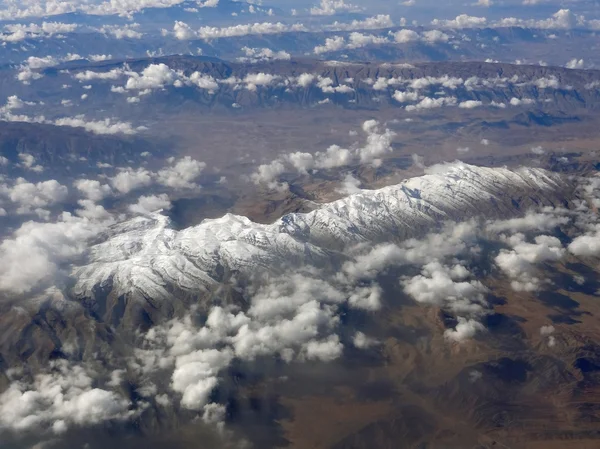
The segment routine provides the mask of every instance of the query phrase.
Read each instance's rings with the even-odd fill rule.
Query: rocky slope
[[[48,120],[83,113],[87,120],[107,118],[105,111],[113,111],[112,118],[127,122],[148,120],[151,127],[156,125],[157,113],[193,113],[207,110],[241,112],[262,108],[311,108],[334,104],[350,109],[405,109],[410,113],[431,112],[443,107],[466,110],[476,108],[494,110],[519,107],[534,108],[551,112],[574,113],[598,108],[600,73],[592,70],[570,70],[561,68],[472,62],[458,63],[384,64],[376,63],[322,62],[311,60],[261,62],[254,64],[227,62],[213,58],[185,56],[92,63],[81,61],[36,71],[45,76],[28,86],[17,82],[14,71],[4,71],[3,90],[7,96],[16,95],[24,101],[37,101],[36,92],[43,91],[46,103],[14,110],[12,114],[44,115]]]

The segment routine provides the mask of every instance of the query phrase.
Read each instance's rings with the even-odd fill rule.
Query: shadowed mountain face
[[[174,56],[170,57],[96,63],[76,62],[42,71],[45,76],[33,84],[33,89],[43,89],[48,102],[64,100],[73,102],[64,112],[92,112],[91,107],[101,110],[117,104],[124,117],[150,120],[142,104],[152,105],[153,113],[193,112],[206,110],[240,112],[257,108],[314,108],[324,101],[350,109],[365,109],[398,108],[417,104],[425,97],[440,97],[442,92],[456,102],[423,104],[415,109],[421,111],[473,101],[482,103],[463,104],[462,109],[527,106],[549,111],[568,113],[580,110],[593,110],[597,107],[599,72],[547,67],[481,63],[384,64],[374,63],[318,62],[308,60],[282,61],[251,64],[238,64],[202,57]],[[25,101],[31,89],[16,82],[9,71],[5,79],[6,86]],[[145,89],[151,89],[147,98],[140,97],[141,104],[126,102],[127,96],[136,96]],[[560,123],[560,119],[536,118],[536,123],[543,126]],[[525,115],[515,117],[514,123],[526,125],[533,119]],[[42,104],[35,109],[51,116],[58,112],[45,111]],[[79,100],[80,92],[89,94],[85,101]],[[72,83],[74,88],[65,91],[62,86]],[[136,79],[132,72],[142,75],[141,79]],[[86,92],[85,85],[94,86]],[[395,92],[408,93],[404,97]]]
[[[99,162],[107,163],[116,166],[124,166],[132,163],[139,163],[143,160],[139,154],[144,151],[159,151],[165,156],[169,156],[167,143],[138,137],[96,135],[77,128],[67,128],[41,124],[32,124],[21,122],[0,122],[0,150],[3,156],[12,161],[19,161],[18,155],[22,153],[31,154],[45,166],[51,166],[57,176],[71,175],[84,173]]]

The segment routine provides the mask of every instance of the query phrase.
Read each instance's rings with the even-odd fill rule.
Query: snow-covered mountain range
[[[193,292],[200,292],[221,281],[225,272],[250,276],[261,270],[274,271],[291,264],[318,264],[355,245],[402,240],[420,235],[446,221],[463,221],[473,217],[502,218],[522,215],[528,207],[555,204],[559,193],[567,187],[564,180],[557,175],[540,169],[528,168],[516,169],[478,167],[461,163],[430,169],[429,174],[378,190],[366,190],[320,207],[312,212],[287,214],[272,224],[254,223],[245,217],[228,214],[221,218],[206,220],[196,226],[176,231],[168,217],[159,212],[122,223],[112,228],[105,240],[92,247],[88,264],[74,269],[76,296],[91,297],[100,289],[114,291],[119,294],[136,294],[155,299],[169,297],[174,289]]]

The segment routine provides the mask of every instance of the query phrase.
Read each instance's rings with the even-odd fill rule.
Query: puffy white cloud
[[[535,100],[526,98],[521,99],[514,97],[512,97],[510,101],[510,105],[515,106],[525,105],[529,105],[535,103]]]
[[[305,352],[304,357],[309,360],[317,360],[327,362],[334,360],[340,357],[344,348],[337,335],[330,335],[327,339],[319,341],[312,340],[305,344]]]
[[[536,230],[542,232],[547,232],[557,227],[565,225],[570,222],[570,218],[556,213],[553,209],[548,208],[540,212],[529,211],[522,217],[513,218],[504,220],[497,220],[488,222],[486,228],[493,232],[503,232],[507,231],[516,232],[523,232]]]
[[[122,69],[116,68],[117,69],[112,69],[106,72],[97,72],[89,70],[84,70],[86,71],[76,73],[74,76],[75,79],[81,82],[96,80],[115,80],[125,75],[126,71]]]
[[[425,167],[424,162],[424,158],[421,156],[417,154],[413,153],[411,156],[412,162],[414,166],[424,169]]]
[[[403,84],[404,81],[400,78],[392,77],[393,78],[378,77],[376,81],[372,83],[372,88],[377,91],[385,90],[392,86],[397,86],[395,85]]]
[[[89,199],[83,199],[77,201],[80,208],[75,210],[75,214],[79,217],[85,218],[90,220],[101,221],[106,221],[111,220],[112,216],[103,206],[95,204],[95,202]]]
[[[361,163],[378,163],[378,158],[388,153],[392,152],[391,144],[396,134],[392,131],[388,129],[381,131],[379,127],[379,122],[372,120],[368,120],[363,123],[363,130],[367,135],[367,140],[365,145],[358,150],[358,155]]]
[[[83,59],[79,54],[69,54],[65,57],[58,59],[52,56],[40,57],[35,57],[31,56],[20,66],[20,70],[15,77],[24,84],[28,85],[33,80],[37,80],[43,78],[44,74],[39,71],[45,68],[54,66],[64,61],[69,61]]]
[[[117,77],[118,72],[129,76],[125,86],[112,86],[111,91],[120,93],[124,93],[128,90],[137,90],[139,96],[149,94],[152,90],[164,88],[168,86],[181,87],[185,85],[190,86],[194,86],[206,90],[210,93],[214,93],[219,87],[217,81],[210,75],[196,71],[188,77],[181,71],[175,71],[163,63],[151,64],[138,73],[127,70],[115,70],[113,76]],[[109,75],[106,75],[107,79]]]
[[[79,179],[73,182],[74,187],[82,193],[86,198],[95,202],[100,201],[106,197],[112,195],[112,191],[111,187],[107,184],[101,184],[98,180],[83,179]]]
[[[60,62],[55,58],[53,56],[39,57],[30,56],[26,61],[27,66],[31,69],[38,69],[50,67],[57,65]]]
[[[495,262],[506,275],[513,279],[511,285],[514,290],[521,291],[533,291],[538,290],[542,281],[533,275],[535,264],[550,261],[550,262],[559,260],[563,258],[566,252],[561,243],[556,237],[545,235],[539,235],[534,238],[534,243],[527,243],[523,234],[518,233],[505,239],[505,242],[511,246],[513,250],[501,250],[499,254],[495,257]]]
[[[462,265],[445,266],[437,262],[431,262],[423,266],[422,274],[402,281],[404,291],[420,303],[441,306],[457,313],[477,314],[482,313],[487,305],[485,295],[489,290],[478,280],[465,280],[472,274]]]
[[[535,146],[537,147],[532,147],[531,150],[532,153],[537,155],[541,155],[545,154],[545,151],[542,146]]]
[[[2,120],[9,121],[50,124],[56,126],[82,127],[87,131],[99,134],[135,134],[139,131],[147,129],[142,126],[135,128],[128,122],[120,122],[109,119],[88,121],[82,114],[74,117],[65,117],[53,120],[49,120],[42,116],[31,117],[26,115],[15,115],[11,111],[15,109],[21,108],[26,105],[32,105],[35,103],[29,102],[24,102],[15,96],[9,97],[6,105],[0,108],[0,117]],[[43,171],[42,167],[38,165],[33,165],[27,166],[30,156],[24,155],[25,159],[21,162],[22,166],[35,171]],[[68,101],[63,101],[62,105],[68,105]]]
[[[201,39],[208,40],[231,37],[236,37],[250,35],[254,35],[279,34],[289,32],[306,31],[305,27],[302,24],[286,25],[280,22],[276,23],[263,22],[265,23],[243,24],[221,28],[208,26],[200,28],[196,34],[197,37]]]
[[[47,22],[43,21],[41,25],[32,23],[28,24],[6,24],[4,27],[5,34],[0,35],[0,40],[8,42],[18,42],[27,39],[36,39],[52,37],[57,34],[70,33],[74,31],[78,28],[78,24],[70,24],[58,22]]]
[[[262,73],[252,73],[246,75],[243,81],[246,85],[246,88],[251,91],[255,91],[257,88],[257,86],[268,86],[272,84],[280,78],[278,75],[276,75],[260,72]]]
[[[76,30],[78,26],[77,24],[70,24],[58,22],[42,22],[42,24],[40,25],[32,23],[28,25],[18,24],[9,24],[5,25],[5,29],[10,32],[14,32],[18,30],[24,30],[31,33],[44,33],[50,35],[64,33],[70,33]]]
[[[40,165],[35,163],[37,159],[33,155],[26,153],[18,153],[18,157],[20,161],[19,166],[32,171],[40,173],[45,169]]]
[[[308,277],[304,274],[291,274],[287,280],[281,279],[276,279],[270,282],[265,286],[258,289],[258,291],[254,294],[251,307],[248,311],[248,316],[264,319],[275,319],[279,317],[283,317],[296,312],[298,308],[310,303],[314,300],[321,302],[337,304],[342,303],[347,297],[340,291],[325,281]]]
[[[600,254],[600,232],[594,229],[592,231],[576,237],[573,240],[568,246],[568,251],[576,256],[587,257],[593,257]]]
[[[0,245],[0,290],[16,294],[29,292],[44,286],[50,285],[58,280],[61,265],[72,261],[83,254],[88,249],[88,241],[103,231],[110,222],[98,222],[87,219],[74,217],[64,212],[55,223],[42,223],[30,221],[22,224],[11,236],[2,241]]]
[[[310,9],[310,15],[334,15],[340,12],[345,11],[356,12],[360,11],[360,7],[345,2],[345,0],[321,0],[319,6],[315,6]]]
[[[143,10],[147,8],[165,8],[182,3],[183,0],[151,0],[133,1],[129,0],[119,1],[106,0],[97,2],[91,2],[84,0],[61,1],[49,0],[24,0],[17,3],[13,2],[4,5],[4,9],[0,10],[0,18],[11,20],[24,17],[44,17],[69,13],[78,12],[95,15],[118,15],[130,18],[132,13]],[[197,2],[198,7],[209,7],[217,5],[219,0],[207,0],[203,2]]]
[[[388,38],[380,36],[376,36],[372,34],[365,34],[357,32],[350,33],[349,39],[348,48],[352,49],[366,47],[364,46],[385,44],[389,43]]]
[[[439,30],[429,30],[431,31],[426,31],[422,33],[422,40],[430,44],[439,43],[444,43],[449,41],[450,37],[449,35]]]
[[[111,391],[93,387],[94,380],[81,365],[70,365],[65,361],[50,362],[49,372],[37,375],[32,382],[17,381],[12,383],[0,396],[0,427],[8,428],[17,431],[50,429],[56,433],[63,433],[68,427],[98,424],[110,420],[124,420],[133,416],[134,412],[128,410],[131,402]]]
[[[7,102],[4,106],[0,108],[0,113],[7,114],[11,111],[15,109],[20,109],[26,106],[32,106],[36,104],[33,102],[28,102],[21,100],[18,96],[12,95],[7,98]]]
[[[532,19],[504,18],[495,23],[494,26],[501,27],[513,27],[518,26],[523,27],[543,29],[571,29],[579,25],[585,25],[585,18],[582,16],[577,16],[568,9],[561,9],[547,19],[538,20]]]
[[[301,174],[307,174],[309,170],[313,169],[315,166],[315,162],[314,157],[311,153],[295,152],[296,153],[291,153],[283,157]]]
[[[456,325],[455,329],[449,329],[445,331],[444,336],[449,340],[456,342],[461,342],[472,338],[478,332],[484,331],[485,327],[479,322],[473,319],[469,319],[462,317],[457,317],[458,324]]]
[[[195,31],[187,24],[181,21],[175,21],[173,28],[173,33],[176,38],[180,40],[188,40],[193,39],[198,36]]]
[[[268,48],[257,48],[243,47],[242,50],[245,54],[245,57],[238,58],[239,61],[244,62],[253,62],[272,60],[291,60],[291,55],[287,52],[283,50],[278,51],[274,51]]]
[[[219,351],[198,351],[194,356],[200,360],[178,367],[173,374],[173,389],[178,392],[182,393],[181,405],[188,409],[197,410],[201,409],[208,404],[210,395],[212,391],[218,383],[218,379],[213,375],[211,370],[218,370],[214,366],[207,362],[202,360],[204,354],[213,355],[210,353]],[[228,366],[223,360],[223,367]]]
[[[190,189],[198,186],[192,181],[195,181],[206,167],[205,163],[193,159],[189,156],[185,156],[175,162],[172,166],[166,167],[158,171],[157,176],[157,180],[160,184],[177,189]]]
[[[393,33],[394,40],[398,43],[406,43],[419,41],[421,38],[419,34],[415,31],[407,29],[403,29]]]
[[[153,174],[144,168],[139,168],[135,170],[131,168],[128,168],[121,171],[113,177],[109,179],[111,186],[119,192],[125,194],[137,189],[151,185],[153,181]]]
[[[324,340],[319,340],[320,330],[327,332],[337,325],[338,319],[334,316],[333,309],[326,307],[322,309],[317,301],[309,301],[299,307],[291,318],[280,318],[277,322],[271,321],[243,325],[238,332],[232,339],[236,353],[239,357],[252,360],[258,357],[277,353],[282,359],[290,361],[294,358],[325,358],[329,360],[333,357],[339,356],[341,352],[341,346],[338,341]],[[318,343],[325,342],[325,351],[320,350]]]
[[[125,88],[129,90],[138,90],[162,88],[166,85],[172,85],[178,77],[175,71],[171,69],[164,63],[158,64],[151,64],[144,69],[141,74],[133,73],[127,81]]]
[[[209,403],[211,392],[218,384],[222,371],[227,368],[234,358],[253,360],[266,356],[277,356],[288,362],[295,360],[311,360],[330,361],[342,355],[343,346],[336,332],[339,320],[337,307],[348,299],[349,295],[325,280],[320,279],[321,273],[310,268],[307,272],[297,272],[289,276],[268,278],[257,288],[250,288],[246,293],[249,299],[249,309],[245,312],[234,308],[212,307],[203,325],[198,326],[189,315],[152,328],[146,335],[147,348],[137,352],[137,361],[133,368],[147,374],[161,370],[171,371],[171,388],[181,395],[181,405],[187,409],[208,411],[221,408]],[[368,301],[368,295],[363,295],[357,306],[372,305],[373,301]],[[357,341],[365,347],[374,344],[370,339],[358,337]]]
[[[167,210],[171,208],[171,203],[168,195],[164,194],[154,195],[143,196],[139,197],[137,203],[129,206],[129,210],[133,213],[142,215],[147,214],[161,210]]]
[[[535,86],[540,89],[546,89],[551,88],[556,89],[560,88],[560,84],[558,78],[553,75],[552,76],[539,78],[527,83],[517,84],[520,85],[531,85]]]
[[[316,46],[313,50],[315,54],[319,55],[324,53],[333,52],[341,50],[346,47],[346,42],[344,38],[340,36],[336,36],[332,38],[326,38],[325,43],[320,46]]]
[[[286,172],[286,164],[290,165],[297,171],[304,174],[313,169],[330,169],[349,165],[354,163],[371,164],[378,166],[381,162],[379,158],[392,151],[392,142],[396,134],[389,129],[381,130],[379,122],[371,119],[363,123],[362,130],[366,136],[366,141],[363,146],[358,146],[351,150],[333,144],[324,151],[319,151],[313,154],[300,152],[290,153],[270,163],[259,166],[257,172],[252,175],[252,180],[257,184],[263,183],[268,184],[273,188],[278,185],[273,182],[282,174]]]
[[[352,341],[355,347],[361,349],[367,349],[380,343],[376,340],[367,336],[363,332],[357,331],[355,334]]]
[[[544,336],[551,335],[555,330],[554,326],[550,325],[545,325],[540,328],[540,335]]]
[[[265,183],[266,184],[271,184],[278,177],[285,172],[285,167],[283,163],[277,160],[275,160],[268,164],[264,164],[259,166],[256,173],[253,174],[251,178],[255,184]]]
[[[571,59],[565,66],[566,68],[571,69],[582,69],[584,66],[584,60],[582,59],[577,60],[579,59],[573,58],[575,59]]]
[[[318,80],[317,86],[325,93],[349,93],[354,91],[354,89],[348,85],[340,84],[334,87],[334,81],[329,77],[319,77],[319,82]]]
[[[198,7],[201,8],[213,8],[218,6],[220,0],[203,0],[205,1],[199,0],[197,3]]]
[[[16,78],[19,81],[26,85],[30,84],[32,80],[37,80],[43,78],[43,76],[41,73],[32,71],[29,67],[24,67],[17,73]]]
[[[455,77],[451,77],[447,75],[444,75],[440,77],[432,77],[430,76],[426,77],[418,78],[411,80],[409,86],[412,88],[417,90],[431,87],[432,86],[439,85],[445,88],[451,89],[453,90],[465,83],[463,79]]]
[[[55,180],[51,180],[35,183],[31,183],[22,178],[18,178],[12,188],[7,188],[6,192],[11,201],[19,205],[18,213],[30,214],[34,210],[40,208],[44,208],[66,200],[68,193],[67,187],[62,185]]]
[[[458,105],[459,108],[467,109],[471,109],[483,106],[483,102],[478,100],[465,100],[467,101],[460,102]]]
[[[117,39],[141,39],[144,34],[136,30],[139,29],[139,24],[133,23],[135,24],[128,24],[124,26],[110,25],[105,25],[100,28],[100,32],[111,35]]]
[[[562,9],[553,14],[551,18],[545,21],[539,21],[536,25],[541,28],[557,28],[568,29],[572,28],[576,26],[583,21],[583,18],[575,16],[569,9]]]
[[[146,128],[142,126],[135,128],[128,122],[122,122],[113,120],[108,118],[103,120],[86,120],[84,116],[79,115],[75,117],[67,117],[61,118],[48,122],[56,126],[64,126],[82,128],[90,132],[97,134],[123,134],[130,135],[135,134],[139,131],[145,130]]]
[[[419,94],[416,92],[400,91],[396,90],[393,95],[393,99],[401,103],[404,103],[416,101],[419,99]]]
[[[104,61],[112,59],[112,55],[110,54],[91,54],[86,58],[89,59],[91,61],[95,62]]]
[[[461,14],[454,19],[446,20],[434,19],[431,23],[435,26],[450,28],[466,28],[481,27],[485,27],[487,23],[487,19],[484,17],[480,17],[470,16],[466,14]]]
[[[363,20],[354,20],[349,23],[341,23],[336,21],[332,25],[328,26],[328,29],[339,31],[366,30],[370,30],[388,28],[393,27],[394,23],[389,15],[380,14],[376,16],[370,17]]]
[[[348,37],[348,43],[343,36],[335,36],[331,38],[326,38],[325,43],[314,48],[314,54],[322,54],[330,52],[339,51],[345,49],[354,49],[372,45],[383,45],[393,43],[387,37],[357,32],[353,32]],[[404,29],[394,33],[389,33],[397,43],[406,43],[416,41],[422,41],[430,43],[441,41],[447,41],[448,36],[440,32],[425,32],[422,36],[411,30]]]
[[[553,348],[556,344],[556,338],[552,335],[555,331],[555,330],[554,326],[550,325],[545,325],[540,328],[540,335],[543,337],[548,337],[547,342],[548,346]]]
[[[401,246],[389,243],[374,246],[365,252],[360,252],[354,256],[352,260],[344,263],[342,270],[343,276],[352,280],[361,279],[372,279],[389,267],[404,265],[423,265],[441,260],[450,256],[456,258],[468,253],[475,247],[475,237],[478,231],[478,226],[476,222],[471,221],[462,223],[448,223],[440,232],[430,233],[421,239],[406,239]]]
[[[350,172],[345,177],[342,183],[340,188],[337,189],[337,191],[345,195],[349,195],[357,193],[361,191],[360,187],[361,181],[353,176]]]
[[[456,97],[437,97],[439,98],[423,97],[420,102],[414,105],[409,105],[404,108],[408,111],[416,111],[425,109],[429,109],[440,108],[444,106],[454,106],[457,102]]]
[[[303,73],[297,77],[296,81],[297,85],[301,87],[306,88],[312,84],[316,78],[316,76],[312,74],[308,73]]]
[[[327,169],[350,165],[354,159],[354,156],[351,150],[343,148],[337,145],[332,145],[323,152],[317,152],[315,155],[315,167]]]
[[[349,304],[353,307],[358,309],[362,309],[370,311],[378,311],[381,307],[381,297],[383,292],[380,286],[376,284],[366,287],[360,287],[354,290],[348,299]]]

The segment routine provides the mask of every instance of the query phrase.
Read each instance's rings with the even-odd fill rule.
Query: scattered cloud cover
[[[310,10],[311,15],[323,16],[327,16],[334,15],[341,12],[359,12],[362,10],[358,6],[348,3],[344,0],[321,0],[319,6],[312,7]]]
[[[366,140],[364,144],[358,144],[352,148],[343,148],[337,145],[332,145],[325,150],[314,153],[296,152],[287,154],[268,164],[262,164],[252,176],[252,180],[257,184],[265,184],[271,188],[277,188],[282,185],[277,182],[277,178],[287,171],[293,170],[301,174],[306,174],[310,171],[314,170],[338,168],[355,164],[371,164],[378,167],[381,163],[381,157],[392,151],[392,142],[395,136],[394,132],[388,129],[382,130],[380,123],[374,120],[370,120],[363,123],[362,130]]]
[[[338,269],[331,270],[301,263],[299,269],[278,273],[279,264],[273,264],[265,252],[252,252],[267,242],[281,249],[294,245],[313,262],[333,256],[302,240],[302,224],[291,216],[274,225],[253,225],[248,219],[229,215],[186,230],[172,230],[166,217],[152,212],[171,207],[169,196],[163,193],[143,194],[127,210],[143,216],[130,223],[115,225],[115,217],[93,207],[107,197],[157,185],[188,189],[206,166],[190,158],[172,159],[157,172],[142,168],[123,168],[104,182],[81,178],[72,185],[84,198],[77,216],[62,212],[54,222],[26,222],[0,245],[0,290],[22,295],[35,288],[51,289],[70,273],[64,267],[84,263],[70,274],[84,278],[89,269],[102,278],[102,268],[82,262],[91,251],[104,264],[118,267],[111,283],[126,279],[130,289],[134,266],[136,277],[150,283],[155,300],[173,294],[151,276],[180,276],[167,262],[179,244],[192,250],[191,241],[218,231],[219,238],[200,250],[210,253],[223,245],[228,248],[218,257],[227,257],[237,244],[243,244],[243,256],[265,261],[252,275],[258,277],[237,287],[247,306],[213,304],[206,310],[193,308],[143,333],[123,370],[120,361],[108,375],[82,363],[54,362],[34,377],[17,377],[0,397],[0,425],[13,429],[45,429],[58,435],[72,427],[133,418],[145,407],[131,404],[118,390],[125,378],[135,378],[145,403],[163,407],[177,406],[197,412],[203,421],[215,424],[224,420],[225,407],[212,394],[236,360],[249,362],[272,356],[286,364],[310,361],[330,362],[342,357],[348,344],[364,351],[380,343],[359,329],[346,336],[341,315],[345,307],[377,315],[386,302],[380,276],[394,274],[398,293],[425,307],[439,308],[455,316],[455,325],[438,333],[452,346],[486,334],[485,317],[491,312],[489,278],[505,280],[513,290],[530,295],[551,285],[551,280],[539,275],[541,267],[573,257],[588,257],[600,254],[599,224],[593,211],[600,192],[598,177],[578,179],[578,189],[587,195],[570,209],[550,206],[532,209],[522,216],[499,219],[476,218],[444,221],[411,237],[378,240],[375,235],[344,248]],[[369,163],[389,151],[393,134],[371,119],[361,126],[366,141],[345,151],[338,146],[318,154],[291,153],[257,170],[255,182],[274,180],[291,167],[300,173],[350,163]],[[402,191],[423,206],[432,199],[424,186],[434,187],[437,183],[468,175],[469,166],[457,163],[426,168],[427,176],[407,181],[384,201],[403,201]],[[1,189],[13,202],[45,207],[65,200],[70,191],[55,181],[33,184],[22,180]],[[180,277],[184,291],[197,291],[218,281],[191,264],[185,272],[195,280],[188,284]],[[339,216],[329,229],[332,236],[358,226],[368,231],[367,216],[351,215],[353,223],[341,226],[345,212],[338,211]],[[383,194],[360,190],[358,180],[349,174],[344,180],[344,187],[355,196],[346,201],[365,201],[366,196]],[[549,348],[558,344],[551,325],[539,330]],[[566,245],[552,234],[560,227],[575,233]],[[106,232],[114,233],[112,238],[90,248],[91,241]],[[525,171],[510,183],[518,188],[529,172]],[[554,175],[545,175],[547,186],[557,181]],[[155,245],[165,235],[169,245]],[[176,265],[188,264],[182,256]],[[420,197],[414,198],[414,189],[419,189]]]
[[[0,157],[0,217],[11,221],[0,244],[0,291],[21,309],[44,303],[49,307],[82,307],[74,298],[96,299],[103,288],[132,302],[139,298],[172,311],[148,329],[136,331],[134,345],[97,363],[88,356],[71,358],[68,345],[63,346],[65,359],[51,361],[37,371],[6,369],[6,388],[0,395],[0,429],[60,436],[71,428],[124,422],[136,418],[147,408],[174,407],[193,412],[199,420],[217,427],[226,419],[226,405],[215,395],[233,366],[270,359],[282,364],[336,361],[349,350],[377,348],[381,343],[366,331],[344,328],[348,311],[376,317],[386,306],[388,289],[424,311],[445,312],[455,320],[449,325],[432,321],[433,335],[453,350],[474,338],[486,338],[486,316],[493,313],[493,286],[500,284],[522,296],[541,295],[554,287],[551,266],[600,256],[600,225],[595,212],[600,205],[600,182],[596,176],[569,179],[577,194],[568,203],[539,201],[547,206],[525,206],[514,217],[500,208],[488,216],[471,218],[476,213],[433,208],[427,190],[450,172],[450,184],[470,170],[460,162],[426,168],[423,157],[412,154],[413,165],[426,173],[424,179],[404,181],[390,199],[364,189],[365,178],[381,167],[398,137],[391,123],[364,120],[353,145],[332,145],[317,151],[288,151],[259,165],[244,181],[247,187],[286,190],[296,177],[329,170],[334,192],[354,197],[327,210],[330,220],[318,228],[290,213],[271,225],[254,224],[247,218],[229,214],[188,229],[176,229],[165,213],[179,197],[196,193],[208,165],[189,156],[170,157],[160,165],[148,153],[119,167],[99,162],[103,174],[82,173],[67,180],[48,171],[47,158],[29,149]],[[469,115],[488,107],[542,106],[546,96],[569,90],[561,77],[540,73],[533,78],[496,76],[427,76],[385,75],[392,64],[372,65],[372,78],[359,78],[354,72],[341,76],[335,61],[320,63],[324,69],[312,73],[299,63],[291,76],[269,68],[272,61],[290,61],[293,53],[277,46],[284,33],[318,31],[322,37],[311,41],[305,56],[327,57],[367,54],[366,48],[435,51],[456,51],[470,28],[521,27],[546,30],[600,29],[599,24],[565,8],[545,19],[504,18],[495,20],[481,15],[499,2],[480,0],[470,4],[477,15],[461,14],[452,19],[433,19],[424,26],[385,14],[368,15],[361,2],[322,0],[306,10],[306,25],[287,21],[242,23],[233,15],[216,25],[177,21],[160,33],[136,22],[138,10],[181,5],[181,0],[66,2],[24,0],[5,2],[0,18],[47,17],[4,24],[0,42],[16,53],[11,80],[18,87],[0,108],[0,120],[79,128],[99,135],[134,135],[147,129],[124,118],[72,112],[63,117],[35,110],[44,104],[26,95],[27,86],[54,82],[54,72],[69,78],[62,89],[77,89],[76,96],[53,104],[64,113],[104,92],[128,108],[144,107],[144,97],[171,89],[195,88],[207,99],[222,89],[233,95],[229,104],[244,105],[244,97],[258,97],[271,86],[293,94],[304,88],[313,108],[339,97],[356,102],[363,88],[374,99],[414,113],[407,120],[418,120],[417,114],[448,107]],[[159,58],[148,63],[105,61],[123,56],[107,46],[88,56],[32,51],[37,44],[92,30],[95,37],[161,55],[164,49],[146,48],[147,37],[189,48],[190,55],[208,54],[217,39],[235,38],[238,62],[254,64],[238,76],[208,74],[200,68],[188,72]],[[123,17],[98,28],[49,20],[47,16],[76,12]],[[238,302],[207,301],[201,307],[163,302],[179,292],[194,298],[230,288]],[[561,344],[560,330],[544,324],[536,337],[550,349]],[[378,222],[388,210],[383,204],[410,204],[410,213],[394,217],[389,228]],[[480,151],[491,142],[480,137],[452,149],[460,155]],[[478,92],[503,87],[512,91],[502,103],[490,101]],[[186,12],[202,15],[201,8],[218,8],[219,0],[198,1]],[[591,67],[580,57],[559,63],[570,70]],[[276,14],[251,3],[244,14]],[[492,190],[484,204],[504,202],[501,192]],[[532,158],[544,161],[547,149],[531,147]],[[586,285],[586,277],[568,273],[577,285]],[[81,68],[76,61],[85,58],[98,64]],[[478,382],[484,374],[471,370],[469,381]],[[591,79],[585,89],[597,89],[600,85]],[[417,232],[403,230],[416,223]],[[342,23],[341,16],[358,12]],[[369,202],[381,206],[374,213]]]
[[[307,31],[303,24],[299,24],[287,25],[280,22],[273,23],[267,22],[248,24],[242,24],[226,27],[218,27],[206,26],[202,27],[197,30],[193,30],[190,26],[183,22],[177,21],[174,25],[173,29],[171,33],[178,39],[183,40],[197,39],[209,41],[216,39],[254,35],[265,35],[287,33],[292,32]],[[165,33],[170,33],[165,30]]]
[[[40,24],[31,23],[29,24],[21,24],[17,23],[4,25],[4,33],[0,34],[0,41],[9,42],[20,42],[29,39],[35,39],[50,38],[56,35],[61,35],[74,32],[78,28],[78,24],[70,24],[58,22],[45,22],[45,21]]]

